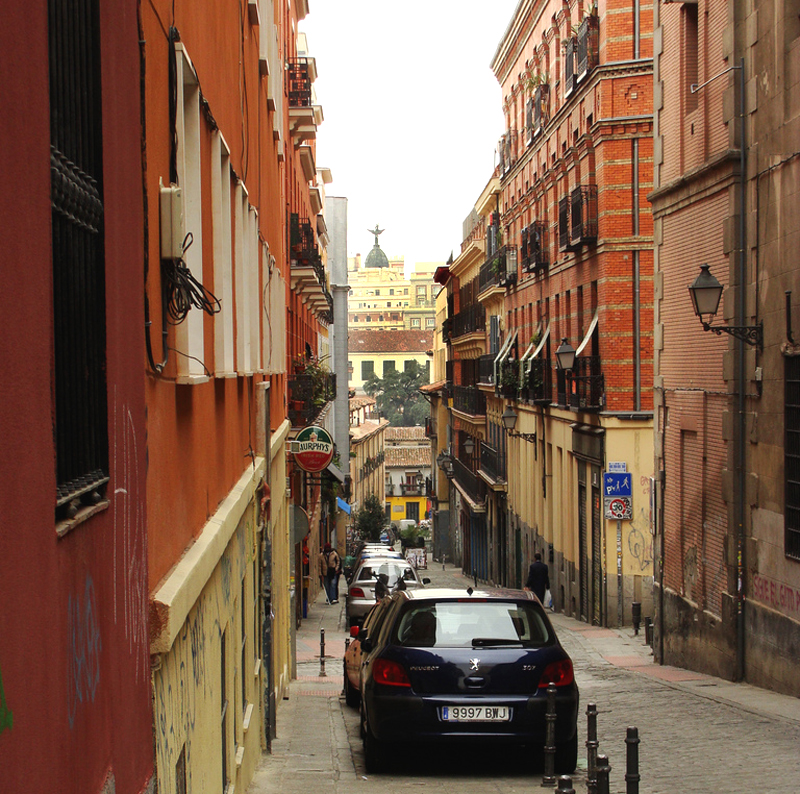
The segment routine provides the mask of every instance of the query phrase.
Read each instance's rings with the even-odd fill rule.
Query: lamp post
[[[748,344],[756,346],[763,351],[763,324],[760,320],[757,325],[749,326],[711,325],[711,321],[717,313],[723,290],[721,283],[710,272],[709,264],[702,264],[700,268],[700,273],[688,288],[691,296],[695,312],[701,321],[704,331],[710,331],[719,336],[725,333]],[[709,315],[709,321],[704,320],[704,315]]]
[[[576,351],[569,343],[566,337],[564,337],[555,354],[558,368],[565,371],[569,371],[573,369],[576,355]]]
[[[536,433],[527,433],[517,432],[514,430],[518,418],[517,414],[509,404],[506,408],[501,417],[505,430],[509,437],[520,438],[535,443],[536,439]]]

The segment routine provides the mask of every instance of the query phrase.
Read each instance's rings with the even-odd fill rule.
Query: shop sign
[[[333,461],[334,447],[332,438],[325,429],[317,426],[305,427],[294,440],[293,450],[297,464],[307,472],[321,472]]]

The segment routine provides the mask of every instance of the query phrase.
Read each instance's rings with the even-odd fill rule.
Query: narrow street
[[[773,794],[796,794],[800,777],[800,701],[744,684],[734,684],[677,668],[655,665],[642,633],[636,637],[632,629],[600,629],[554,613],[552,619],[561,640],[573,658],[581,695],[579,767],[572,780],[576,792],[586,792],[586,704],[597,704],[599,752],[608,756],[612,767],[610,792],[625,792],[626,728],[636,726],[640,737],[640,793],[645,794],[706,794],[710,792],[769,792]],[[363,790],[416,791],[424,787],[441,794],[492,792],[511,794],[540,788],[543,771],[513,752],[478,754],[427,752],[423,747],[412,755],[400,749],[392,771],[382,775],[366,775],[356,710],[347,707],[342,696],[342,657],[345,637],[343,599],[339,605],[327,606],[324,599],[313,606],[297,635],[298,677],[278,711],[278,736],[269,755],[264,757],[248,794],[282,794],[350,791],[356,784]],[[471,582],[456,568],[435,563],[425,573],[435,585],[468,586]],[[320,629],[325,631],[325,676],[320,675]]]

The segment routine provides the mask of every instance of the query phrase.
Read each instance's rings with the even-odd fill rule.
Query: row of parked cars
[[[552,682],[556,686],[555,765],[557,774],[571,774],[576,767],[578,743],[577,722],[579,695],[570,658],[558,640],[543,606],[530,591],[426,588],[411,565],[393,557],[370,557],[368,553],[357,566],[349,589],[357,588],[352,606],[348,595],[351,640],[344,657],[344,689],[347,706],[359,709],[366,768],[370,772],[382,771],[398,744],[415,743],[429,745],[434,743],[526,746],[532,759],[541,759],[546,737],[547,686]],[[395,584],[411,570],[406,586],[376,601],[367,594],[373,570],[383,570],[393,570]],[[359,579],[359,568],[371,571]]]

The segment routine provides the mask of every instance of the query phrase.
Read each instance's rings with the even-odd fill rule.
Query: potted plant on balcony
[[[502,394],[507,397],[516,398],[520,387],[518,363],[516,360],[508,360],[502,363],[500,378],[500,385]]]

